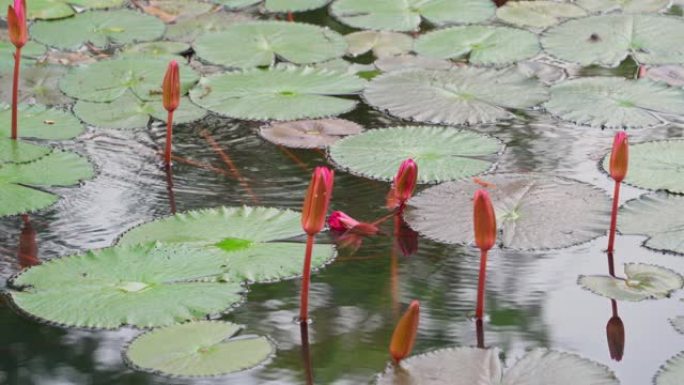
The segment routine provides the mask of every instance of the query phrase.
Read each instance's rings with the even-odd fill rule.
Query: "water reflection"
[[[313,371],[310,351],[308,329],[310,325],[306,322],[300,322],[301,346],[302,360],[305,374],[306,384],[309,385],[313,385],[314,383]]]
[[[19,267],[21,269],[37,265],[41,263],[38,254],[38,246],[36,240],[36,231],[32,225],[28,214],[24,214],[22,217],[22,226],[19,238],[18,252],[17,253]]]
[[[621,361],[623,357],[625,346],[625,330],[623,322],[619,316],[618,313],[617,301],[611,300],[612,315],[606,326],[606,333],[609,351],[611,359],[617,361]]]

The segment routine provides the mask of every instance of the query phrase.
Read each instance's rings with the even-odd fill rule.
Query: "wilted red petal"
[[[612,178],[617,182],[622,182],[627,173],[628,167],[628,138],[626,132],[620,131],[615,135],[609,165],[609,170]]]
[[[485,189],[480,189],[475,192],[474,199],[474,232],[476,245],[482,250],[489,250],[494,246],[496,239],[496,220],[495,213],[488,193]]]
[[[179,67],[177,61],[173,60],[169,63],[162,85],[163,95],[163,105],[166,110],[170,112],[174,111],[178,106],[180,102],[180,96],[181,90],[179,72]]]
[[[624,352],[625,342],[625,332],[624,325],[622,321],[619,317],[615,316],[608,321],[606,328],[606,330],[608,345],[611,358],[617,361],[621,361]]]
[[[390,345],[390,354],[395,362],[399,362],[410,354],[414,345],[416,337],[419,322],[420,308],[419,300],[413,300],[408,309],[399,321],[393,333]]]
[[[405,203],[412,195],[416,187],[418,171],[417,164],[411,159],[406,159],[400,166],[394,180],[393,187],[396,199],[401,204]]]
[[[341,211],[334,211],[328,218],[327,222],[330,229],[336,231],[346,231],[361,223],[345,213]]]
[[[304,203],[302,211],[301,223],[304,230],[307,234],[312,235],[318,233],[324,226],[329,203],[332,195],[334,172],[326,167],[316,167],[313,173]]]

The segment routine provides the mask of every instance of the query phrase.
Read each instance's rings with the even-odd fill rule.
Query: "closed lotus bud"
[[[173,59],[169,64],[162,84],[163,96],[163,106],[168,112],[172,112],[179,106],[180,100],[181,89],[178,63]]]
[[[14,5],[8,6],[7,18],[8,32],[10,40],[16,48],[20,48],[24,46],[28,40],[28,36],[26,14],[26,7],[25,0],[14,0]]]
[[[420,306],[419,301],[413,300],[408,309],[399,321],[393,333],[390,345],[390,353],[395,363],[399,363],[403,359],[407,357],[412,351],[415,341],[419,322]]]
[[[301,223],[304,230],[308,235],[313,235],[321,231],[325,224],[326,216],[332,192],[333,186],[334,172],[326,167],[316,167],[313,173],[304,203],[302,211]]]
[[[627,173],[628,167],[628,138],[626,132],[620,131],[615,135],[609,165],[610,176],[617,182],[622,182]]]
[[[606,332],[609,350],[611,358],[616,361],[621,361],[624,352],[625,342],[625,331],[623,323],[621,319],[617,316],[613,316],[607,324],[606,328]]]
[[[497,230],[495,213],[488,193],[485,189],[480,189],[475,192],[474,199],[474,232],[476,245],[483,251],[491,249],[494,245],[496,241],[496,236]]]
[[[394,179],[394,184],[393,186],[396,199],[400,204],[404,204],[409,199],[410,199],[415,189],[417,183],[418,169],[416,163],[411,159],[407,159],[401,164],[397,173]]]

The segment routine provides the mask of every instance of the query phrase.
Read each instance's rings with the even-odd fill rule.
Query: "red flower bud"
[[[304,230],[308,235],[313,235],[321,231],[325,223],[326,215],[332,193],[334,176],[334,172],[326,167],[316,167],[313,173],[304,203],[302,211],[301,223]]]
[[[627,173],[628,167],[628,138],[626,132],[620,131],[615,135],[609,165],[610,176],[618,183],[624,179]]]
[[[328,218],[328,225],[331,230],[338,231],[346,231],[352,228],[360,223],[360,222],[351,217],[345,213],[341,211],[334,211]]]
[[[20,48],[24,46],[28,40],[28,36],[26,14],[26,7],[25,0],[14,0],[14,5],[9,5],[8,8],[7,17],[8,31],[10,40],[16,48]]]
[[[611,358],[616,361],[621,361],[624,353],[625,339],[625,331],[623,322],[619,317],[615,316],[611,317],[606,327],[607,341]]]
[[[475,192],[474,199],[474,229],[476,245],[482,250],[489,250],[495,245],[497,229],[496,224],[496,216],[488,193],[485,189],[480,189]]]
[[[413,300],[408,309],[399,321],[393,333],[390,345],[390,354],[395,362],[398,363],[410,354],[414,345],[416,337],[419,322],[420,308],[419,300]]]
[[[406,159],[400,166],[394,180],[393,187],[396,200],[401,204],[405,203],[412,195],[415,189],[417,181],[418,171],[416,163],[411,159]]]
[[[169,64],[162,84],[163,96],[163,107],[169,112],[173,112],[178,106],[180,102],[181,86],[180,84],[179,69],[178,63],[173,59]]]

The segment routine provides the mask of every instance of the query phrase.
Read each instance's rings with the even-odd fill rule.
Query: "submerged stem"
[[[484,308],[484,296],[486,276],[486,272],[487,258],[488,250],[481,250],[481,254],[479,276],[477,298],[476,319],[480,320],[483,318]]]
[[[15,53],[15,63],[13,77],[12,102],[12,111],[11,134],[11,139],[16,140],[18,136],[18,116],[17,112],[18,106],[18,96],[19,74],[20,70],[21,48],[17,47]]]
[[[164,159],[164,163],[166,167],[170,167],[171,163],[172,144],[173,128],[173,111],[169,111],[167,115],[167,125],[166,142]]]
[[[617,213],[619,201],[620,186],[620,182],[616,181],[614,189],[613,202],[611,214],[611,221],[609,233],[609,238],[607,252],[609,253],[613,253],[616,228],[617,220]]]
[[[308,318],[308,303],[311,269],[311,263],[312,251],[314,240],[314,236],[308,233],[306,244],[305,259],[303,269],[302,278],[302,282],[300,300],[300,314],[299,321],[303,323],[307,322]]]

